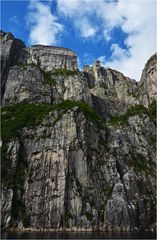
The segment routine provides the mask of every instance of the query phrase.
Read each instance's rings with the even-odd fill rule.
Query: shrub
[[[18,66],[25,69],[26,68],[29,66],[33,67],[37,67],[39,66],[34,63],[28,64],[27,63],[23,64],[19,63],[19,64],[16,65]]]
[[[131,158],[132,159],[130,163],[131,167],[132,165],[133,167],[137,173],[141,172],[145,172],[144,173],[153,175],[153,173],[155,169],[155,163],[154,163],[151,161],[147,161],[147,158],[141,153],[130,152]]]
[[[56,83],[56,78],[55,80],[52,76],[52,73],[50,72],[46,72],[42,70],[43,77],[44,79],[43,83],[46,84],[51,85],[55,85]]]
[[[86,217],[88,221],[92,221],[93,217],[93,214],[92,213],[88,211],[87,213],[86,211]]]
[[[68,100],[66,100],[60,103],[51,105],[49,104],[36,104],[22,103],[18,103],[18,104],[2,108],[2,139],[3,141],[11,138],[17,136],[20,130],[21,130],[25,127],[33,128],[41,124],[44,117],[51,111],[57,110],[59,111],[63,111],[63,114],[67,112],[67,110],[71,109],[75,106],[78,106],[80,110],[82,110],[86,117],[93,121],[95,123],[100,127],[102,127],[104,123],[104,121],[101,116],[98,115],[95,110],[90,107],[87,103],[83,102],[74,101]],[[63,116],[60,113],[59,116]]]
[[[79,71],[77,70],[64,69],[60,68],[61,69],[56,69],[52,71],[51,72],[52,75],[57,76],[62,76],[66,77],[71,76],[78,75]]]
[[[3,141],[11,138],[17,136],[17,135],[22,128],[27,127],[34,127],[38,125],[42,122],[43,117],[47,115],[52,108],[51,105],[45,104],[32,104],[24,103],[20,103],[18,104],[2,108],[2,133],[1,131],[2,139]]]
[[[149,107],[148,109],[146,108],[142,105],[134,105],[136,106],[131,106],[124,115],[118,116],[111,116],[111,120],[108,122],[112,125],[118,125],[123,124],[128,121],[129,117],[131,116],[145,114],[149,115],[149,116],[154,115],[154,104],[151,108]],[[150,109],[152,109],[151,112],[151,113],[150,115]]]
[[[149,106],[148,110],[148,114],[152,121],[156,124],[156,112],[157,106],[156,105],[156,101],[154,100]]]

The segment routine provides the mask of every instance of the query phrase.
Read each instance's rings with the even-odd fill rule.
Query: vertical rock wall
[[[5,87],[5,85],[10,67],[16,64],[18,58],[20,53],[21,49],[25,47],[25,46],[24,42],[18,39],[14,38],[14,36],[10,33],[6,33],[2,31],[0,31],[0,43],[1,61],[1,73],[0,71],[1,77],[1,92],[2,98],[4,93]]]
[[[154,84],[156,77],[154,73],[156,64],[153,56],[148,62],[143,72],[141,82],[137,82],[112,69],[102,67],[99,61],[93,67],[85,66],[83,72],[77,70],[76,56],[73,51],[63,48],[37,45],[26,49],[21,41],[18,50],[11,54],[12,43],[16,42],[12,34],[2,33],[2,44],[3,76],[4,90],[2,114],[2,138],[3,142],[2,153],[2,229],[13,227],[18,228],[44,229],[87,230],[122,231],[151,230],[155,229],[155,136],[156,128],[154,114],[154,102],[156,95]]]

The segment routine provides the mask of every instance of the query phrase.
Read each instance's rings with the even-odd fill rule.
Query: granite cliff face
[[[82,72],[77,69],[77,61],[75,53],[70,50],[58,47],[36,46],[26,48],[20,40],[16,40],[11,34],[2,32],[2,69],[3,93],[2,106],[2,139],[3,143],[2,150],[2,228],[52,229],[90,230],[121,231],[146,230],[155,230],[155,145],[156,127],[155,123],[156,73],[156,55],[150,58],[143,71],[141,80],[137,82],[112,69],[102,67],[98,61],[91,67],[85,66]]]
[[[25,45],[21,40],[14,38],[14,36],[10,33],[6,33],[2,31],[0,31],[0,36],[1,40],[0,44],[1,54],[1,73],[0,71],[1,77],[1,85],[2,97],[4,93],[5,83],[7,79],[8,74],[10,67],[14,65],[16,62],[19,56],[20,50],[25,47]]]

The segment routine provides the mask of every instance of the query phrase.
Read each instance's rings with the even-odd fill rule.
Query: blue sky
[[[79,66],[81,67],[85,64],[92,64],[94,60],[99,59],[104,66],[113,68],[122,72],[127,76],[139,80],[144,64],[151,55],[156,52],[157,33],[155,25],[157,12],[156,11],[156,0],[120,0],[116,1],[94,0],[51,0],[39,1],[35,0],[25,1],[5,1],[1,1],[1,26],[2,30],[11,32],[18,38],[22,39],[28,47],[33,44],[39,44],[63,46],[74,50],[78,56]]]

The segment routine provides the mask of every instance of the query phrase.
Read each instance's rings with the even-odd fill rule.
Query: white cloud
[[[112,52],[112,56],[111,56],[113,60],[117,59],[120,60],[124,58],[128,57],[128,51],[127,50],[120,47],[119,46],[118,44],[112,44],[111,47]]]
[[[93,12],[93,10],[91,8],[91,1],[81,0],[82,1],[78,0],[57,0],[58,9],[60,13],[67,17],[69,17],[71,18],[76,29],[79,30],[80,33],[82,37],[86,39],[89,38],[94,37],[97,32],[98,28],[93,24],[89,18],[91,12],[92,14]]]
[[[82,37],[87,38],[94,36],[97,31],[97,29],[93,27],[92,26],[89,22],[87,18],[82,19],[80,22],[80,19],[76,20],[75,23],[76,28],[78,28],[80,30],[81,34]]]
[[[125,0],[111,1],[97,0],[99,1],[92,0],[86,1],[88,0],[57,0],[58,8],[59,12],[65,16],[71,18],[73,22],[75,27],[81,32],[82,37],[95,37],[95,41],[97,38],[97,33],[100,29],[105,41],[110,41],[111,45],[109,50],[111,54],[111,58],[105,64],[122,72],[126,75],[133,78],[139,80],[144,65],[150,56],[156,51],[157,47],[156,43],[157,41],[156,20],[156,14],[157,4],[156,0]],[[125,48],[120,47],[118,42],[112,39],[112,31],[114,31],[114,27],[119,27],[127,36],[124,42]],[[88,24],[83,25],[83,20],[85,19]],[[96,23],[102,21],[102,24],[97,26]],[[95,17],[94,22],[91,16]],[[99,57],[103,59],[102,56]]]
[[[61,23],[57,22],[57,18],[51,13],[51,6],[50,2],[43,3],[39,1],[35,1],[31,0],[30,3],[29,8],[29,12],[26,18],[27,25],[30,29],[30,31],[29,40],[30,44],[37,44],[50,45],[57,44],[58,40],[58,34],[62,33],[63,27]]]
[[[100,56],[98,59],[101,63],[102,64],[104,65],[106,61],[106,60],[105,56]]]
[[[106,29],[104,29],[103,33],[104,39],[108,42],[110,39],[111,41],[111,33],[112,29],[108,28]]]
[[[58,7],[59,11],[66,15],[73,16],[71,15],[75,14],[77,9],[80,10],[81,2],[78,0],[65,0],[67,1],[63,0],[57,0]]]
[[[20,22],[18,16],[15,15],[9,19],[10,22],[18,26],[20,25]]]
[[[132,1],[126,0],[128,1],[118,1],[117,8],[121,16],[125,17],[125,21],[122,22],[121,27],[122,31],[128,34],[128,36],[125,40],[124,44],[125,43],[128,49],[128,55],[123,49],[116,45],[115,44],[116,48],[112,49],[113,51],[110,61],[106,62],[107,65],[120,71],[124,73],[124,74],[137,80],[140,80],[140,77],[145,64],[149,57],[155,52],[157,47],[156,43],[157,41],[156,36],[157,38],[157,33],[155,29],[155,18],[156,20],[155,11],[155,1],[139,1],[141,0]],[[113,45],[110,47],[113,48]]]

